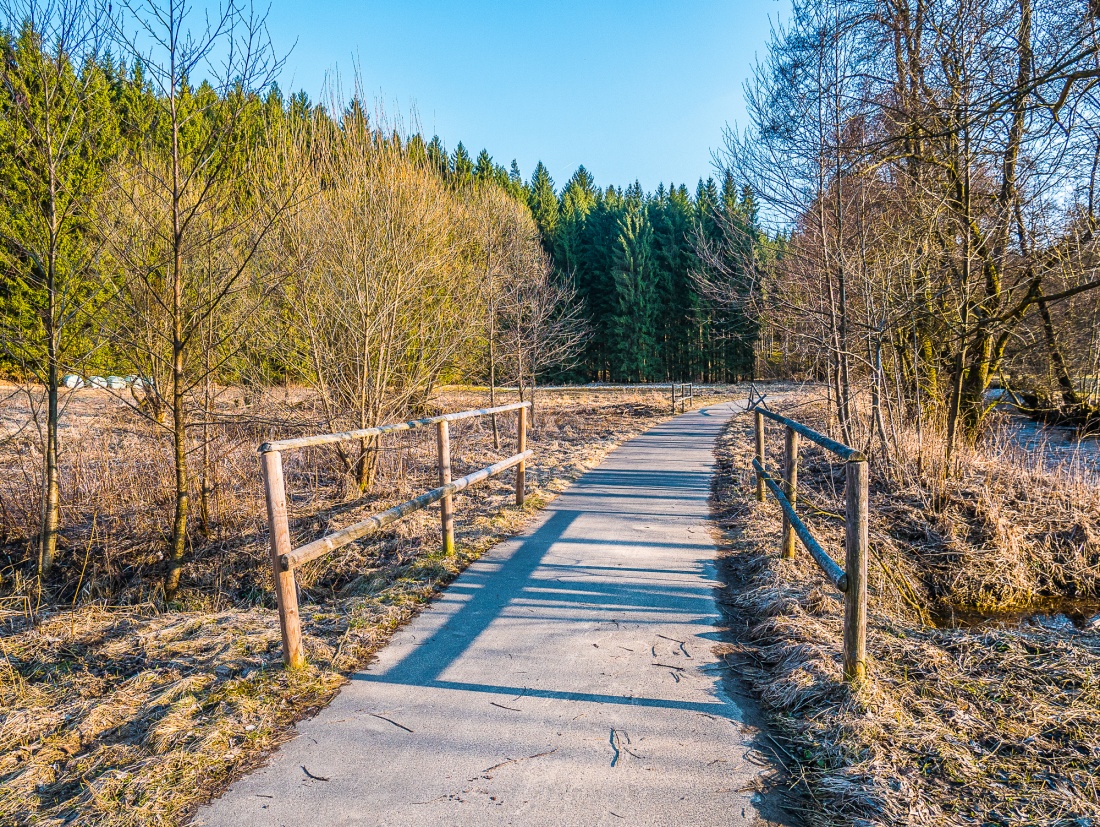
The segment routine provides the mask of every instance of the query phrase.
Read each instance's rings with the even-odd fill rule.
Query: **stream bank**
[[[715,513],[727,541],[720,564],[733,628],[741,629],[739,666],[768,717],[793,790],[802,793],[804,821],[812,825],[915,825],[997,827],[1026,824],[1083,827],[1100,823],[1100,630],[1087,627],[1097,596],[1096,573],[1100,556],[1096,487],[1043,469],[1024,470],[991,452],[966,453],[959,478],[939,487],[916,471],[916,461],[888,472],[872,469],[869,584],[869,681],[853,690],[841,678],[843,602],[802,551],[792,561],[779,558],[780,513],[775,502],[757,503],[744,483],[753,450],[751,419],[734,420],[718,447],[719,472],[714,491]],[[843,545],[842,525],[833,516],[843,471],[807,450],[799,480],[807,522],[824,547],[839,559]],[[771,434],[766,449],[771,458],[782,456],[779,434]],[[815,428],[823,425],[804,407],[797,416]],[[953,624],[931,614],[956,606]],[[962,615],[967,607],[982,607],[976,623]]]

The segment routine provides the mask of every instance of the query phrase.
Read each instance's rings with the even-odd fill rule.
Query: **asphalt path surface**
[[[223,797],[198,811],[194,825],[317,827],[347,825],[736,825],[756,822],[752,789],[760,768],[744,759],[749,747],[742,710],[723,690],[725,664],[712,650],[720,637],[709,499],[714,442],[736,405],[724,404],[681,415],[624,444],[559,496],[524,534],[500,544],[467,569],[438,599],[395,635],[370,667],[356,675],[325,710],[298,726],[297,737],[274,753],[267,766],[236,782]]]

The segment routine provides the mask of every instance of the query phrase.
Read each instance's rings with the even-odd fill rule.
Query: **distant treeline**
[[[700,274],[721,282],[734,294],[749,295],[754,268],[765,249],[764,238],[756,226],[756,207],[749,191],[740,191],[727,175],[720,190],[712,178],[698,183],[693,197],[685,185],[660,186],[655,193],[644,193],[638,183],[622,189],[611,186],[601,190],[582,165],[557,195],[547,169],[539,162],[527,188],[530,207],[559,274],[572,280],[594,333],[575,368],[561,376],[566,379],[625,381],[693,380],[728,381],[753,376],[759,328],[753,318],[734,301],[714,302],[701,287]],[[698,251],[701,239],[722,250],[723,263],[705,263]]]
[[[414,157],[424,156],[445,180],[458,187],[471,182],[493,182],[529,206],[558,275],[574,287],[591,333],[587,346],[571,363],[548,367],[553,379],[563,381],[732,381],[754,375],[759,328],[755,315],[736,300],[739,292],[746,303],[753,289],[753,275],[763,258],[776,252],[759,228],[753,194],[725,174],[720,188],[713,178],[699,181],[693,195],[685,185],[660,185],[654,193],[645,193],[638,182],[625,188],[599,188],[590,172],[581,165],[558,193],[546,167],[540,161],[526,183],[515,160],[506,170],[483,149],[474,160],[461,142],[449,153],[437,135],[426,145],[415,135],[409,147]],[[713,296],[702,284],[722,283],[722,296]],[[723,260],[716,262],[700,254],[700,243]]]

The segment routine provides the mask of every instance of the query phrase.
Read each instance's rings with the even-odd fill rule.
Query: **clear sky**
[[[278,51],[291,51],[280,84],[286,94],[302,88],[316,101],[321,95],[327,75],[337,68],[346,90],[358,69],[366,95],[383,103],[388,112],[415,113],[425,135],[439,134],[449,151],[461,140],[474,156],[482,147],[506,167],[515,157],[526,179],[541,158],[559,187],[583,163],[601,185],[626,185],[638,178],[647,191],[664,182],[693,184],[712,173],[711,151],[720,144],[724,124],[744,120],[742,85],[757,55],[765,49],[771,20],[785,18],[791,0],[543,0],[536,2],[477,0],[361,0],[354,2],[272,0],[268,26]]]

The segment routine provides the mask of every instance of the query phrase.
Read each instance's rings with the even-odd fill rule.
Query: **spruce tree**
[[[558,229],[559,217],[559,203],[552,178],[543,163],[540,160],[537,164],[528,187],[528,203],[545,248],[550,252]]]
[[[459,187],[469,184],[473,180],[474,164],[463,144],[459,141],[451,158],[450,169],[450,179],[454,186]]]
[[[436,170],[440,177],[446,180],[449,176],[449,164],[448,155],[444,145],[437,134],[427,145],[426,151],[428,162],[432,168]]]
[[[616,306],[612,321],[612,331],[615,335],[615,344],[612,354],[612,376],[627,381],[643,382],[653,378],[656,337],[655,323],[656,294],[652,256],[653,234],[652,227],[646,217],[639,199],[628,198],[626,212],[618,223],[619,231],[614,253],[613,273]]]
[[[476,181],[480,183],[488,183],[496,180],[496,170],[491,157],[485,148],[478,155],[473,171],[473,176]]]

